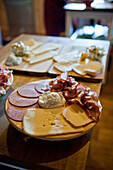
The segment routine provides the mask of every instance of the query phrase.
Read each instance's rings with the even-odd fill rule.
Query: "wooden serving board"
[[[104,78],[104,70],[103,73],[95,77],[90,76],[86,75],[84,76],[80,75],[73,71],[69,71],[68,73],[70,73],[68,74],[74,77],[75,77],[76,80],[83,80],[93,82],[101,82]],[[56,69],[53,65],[53,64],[57,63],[53,61],[53,63],[48,71],[48,72],[51,76],[55,76],[55,77],[60,74],[62,73],[62,72]]]
[[[55,76],[59,74],[61,74],[61,72],[54,68],[53,67],[54,62],[53,59],[47,59],[33,64],[29,64],[29,62],[22,61],[22,62],[23,63],[18,66],[11,66],[7,68],[11,69],[15,71],[24,72],[26,72],[32,74],[41,74],[46,75],[47,73],[51,76]],[[2,50],[1,48],[1,53],[3,53],[2,58],[6,58],[8,57],[9,53],[11,53],[10,46],[15,42],[19,42],[21,39],[21,41],[30,39],[31,38],[44,43],[52,42],[54,43],[58,43],[64,46],[59,50],[59,54],[67,53],[68,52],[74,50],[84,51],[89,44],[86,46],[81,45],[81,43],[76,43],[76,40],[75,42],[70,40],[70,43],[66,44],[63,44],[64,42],[63,43],[59,41],[60,42],[56,42],[61,39],[59,37],[57,41],[54,42],[54,36],[53,38],[52,36],[51,40],[45,41],[46,39],[45,37],[43,41],[43,36],[42,39],[38,39],[38,36],[33,36],[35,37],[30,36],[24,37],[26,38],[20,36],[12,41],[5,47],[4,46]],[[105,64],[106,58],[106,54],[102,59],[102,63],[104,67],[104,69],[103,73],[96,77],[86,76],[82,76],[78,74],[73,71],[70,71],[69,73],[70,75],[75,77],[79,80],[84,80],[92,82],[100,82],[104,79],[105,73],[105,68],[106,62]],[[3,65],[5,63],[5,59],[2,62]],[[91,44],[89,45],[91,45],[94,43],[91,41],[90,40]],[[82,41],[84,41],[83,39]],[[55,39],[56,40],[56,37]]]
[[[49,60],[45,60],[37,63],[31,64],[29,64],[29,62],[22,61],[22,63],[18,66],[9,66],[11,67],[7,66],[9,70],[10,69],[15,71],[24,72],[35,74],[46,74],[51,66],[52,66],[53,62],[53,60],[51,59],[47,59]],[[3,60],[1,64],[5,65],[5,60],[7,59]]]
[[[85,134],[91,130],[96,124],[97,123],[93,122],[89,124],[84,126],[84,130],[83,132],[68,134],[58,135],[42,136],[44,137],[37,136],[39,137],[32,136],[30,137],[34,137],[40,139],[52,141],[58,141],[67,140],[79,137]],[[15,121],[11,119],[7,116],[7,113],[6,115],[7,119],[8,119],[12,126],[18,130],[19,131],[25,134],[22,129],[22,122]],[[10,104],[7,98],[5,105],[5,114],[7,111],[7,109]],[[37,83],[43,81],[41,80],[42,81],[36,81],[32,83]]]

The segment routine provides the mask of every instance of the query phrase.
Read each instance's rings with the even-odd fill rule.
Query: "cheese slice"
[[[86,72],[84,70],[84,68],[85,70],[87,65],[85,64],[73,64],[73,70],[77,73],[81,75],[86,75]]]
[[[58,55],[54,57],[54,60],[57,62],[68,62],[79,63],[80,61],[80,52],[77,50],[73,50],[73,51]]]
[[[25,114],[23,118],[23,131],[27,134],[33,136],[45,136],[50,135],[67,134],[72,133],[83,132],[84,130],[85,129],[81,126],[82,127],[74,127],[65,120],[62,114],[62,111],[66,108],[64,107],[58,107],[60,108],[46,109],[37,108],[33,109],[28,109]]]
[[[84,70],[85,73],[92,76],[96,76],[100,75],[103,71],[103,67],[102,63],[94,61],[95,62],[92,62],[88,63],[88,68],[87,66]]]
[[[76,127],[77,127],[81,126],[86,125],[92,122],[93,120],[88,117],[85,112],[80,106],[76,104],[73,104],[69,106],[63,111],[63,115],[67,121],[68,121],[73,125]]]
[[[31,51],[36,48],[37,48],[43,44],[42,42],[33,40],[34,39],[31,39],[23,41],[24,44],[29,46],[29,50]]]
[[[87,74],[91,76],[95,76],[93,77],[100,75],[103,71],[103,67],[102,63],[95,61],[91,61],[93,62],[89,62],[86,64],[74,64],[73,66],[73,70],[77,73],[81,75],[86,75]]]
[[[30,64],[37,63],[35,62],[40,62],[44,60],[46,60],[52,58],[53,58],[56,53],[53,51],[49,51],[49,52],[38,55],[35,55],[32,57],[31,58],[29,61]]]
[[[55,68],[62,72],[69,71],[73,70],[72,69],[73,63],[69,62],[57,62],[59,63],[55,63],[54,66]]]
[[[63,45],[59,44],[51,43],[46,43],[44,44],[38,48],[33,51],[33,53],[37,55],[38,54],[44,53],[49,51],[61,49]]]

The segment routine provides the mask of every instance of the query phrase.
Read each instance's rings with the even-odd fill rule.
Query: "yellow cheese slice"
[[[55,53],[54,51],[49,51],[47,52],[42,54],[36,55],[35,55],[32,57],[31,58],[29,61],[30,64],[32,64],[43,61],[44,60],[46,60],[54,57]]]
[[[27,134],[33,136],[43,136],[52,135],[65,134],[72,133],[83,132],[84,130],[85,129],[81,126],[82,127],[74,127],[65,120],[62,114],[62,111],[66,108],[64,107],[58,107],[60,108],[46,109],[37,108],[33,109],[28,109],[25,114],[23,118],[23,131]]]
[[[90,62],[86,65],[88,65],[84,70],[86,74],[93,76],[97,76],[101,74],[103,71],[103,67],[102,63],[95,61],[91,62]]]
[[[30,50],[31,51],[36,48],[37,48],[43,44],[42,42],[33,40],[34,39],[30,39],[23,41],[24,44],[29,46]]]
[[[54,67],[60,71],[63,72],[67,71],[71,71],[72,69],[72,67],[73,63],[69,62],[58,62],[54,64]]]
[[[86,64],[73,64],[73,70],[77,73],[81,75],[86,75],[87,74],[91,76],[95,76],[93,77],[100,75],[103,71],[103,67],[102,63],[95,61],[91,61],[93,62],[90,62]]]
[[[54,57],[54,60],[57,62],[68,62],[79,63],[80,61],[80,54],[78,50],[76,50],[62,54],[60,54]]]
[[[46,43],[44,44],[32,52],[37,55],[43,53],[54,50],[60,50],[61,49],[63,45],[59,44],[51,43]]]

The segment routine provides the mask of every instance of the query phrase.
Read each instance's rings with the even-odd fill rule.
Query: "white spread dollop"
[[[39,98],[38,102],[40,106],[40,107],[45,108],[52,108],[64,106],[65,102],[65,98],[63,97],[62,92],[52,92],[48,91],[39,96]]]
[[[25,52],[29,51],[29,46],[25,45],[21,40],[18,44],[17,42],[15,43],[11,46],[11,50],[15,55],[20,56],[24,55]]]

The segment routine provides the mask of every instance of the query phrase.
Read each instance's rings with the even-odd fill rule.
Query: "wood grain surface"
[[[5,115],[3,110],[2,116],[0,118],[0,155],[2,155],[2,161],[11,163],[15,165],[20,165],[27,168],[31,167],[32,168],[36,168],[40,165],[42,167],[58,169],[71,169],[69,168],[80,170],[78,169],[84,170],[85,168],[88,152],[90,144],[91,131],[80,137],[69,140],[61,141],[47,141],[31,138],[28,137],[24,134],[13,128],[8,120]],[[22,75],[14,75],[14,83],[13,83],[11,91],[26,83],[43,79],[43,80],[49,78],[47,77],[41,77]],[[100,91],[101,83],[93,83],[81,82],[83,83],[99,93]],[[4,105],[5,103],[5,99],[3,99],[4,101]],[[7,155],[7,160],[6,158]]]
[[[0,117],[0,157],[3,163],[4,162],[9,163],[15,165],[21,166],[21,167],[29,169],[29,168],[34,169],[38,168],[47,169],[69,169],[84,170],[85,168],[86,163],[89,149],[90,145],[91,131],[90,131],[84,135],[77,138],[72,139],[63,141],[48,141],[32,138],[30,138],[13,127],[7,119],[5,115],[4,108],[1,110]],[[5,96],[2,96],[2,100],[0,100],[0,104],[2,101],[2,106],[4,105],[7,98],[10,93],[22,85],[27,83],[40,80],[44,80],[50,78],[49,76],[40,76],[24,74],[22,72],[18,73],[14,73],[14,80],[13,84],[11,88]],[[32,37],[36,40],[42,41],[45,42],[53,42],[65,44],[70,42],[70,38],[64,38],[40,36],[33,36],[32,34]],[[99,83],[88,82],[84,81],[83,84],[88,86],[99,94],[101,89],[101,82]],[[0,60],[1,62],[4,58],[4,54],[8,53],[7,49],[10,45],[9,44],[1,50],[0,51]],[[14,40],[15,42],[19,40],[28,39],[31,37],[31,35],[25,35],[21,35]],[[108,51],[109,42],[107,41],[95,41],[95,45],[97,45],[101,42],[105,47]],[[90,40],[85,40],[85,42],[87,42],[86,46],[90,44]],[[81,40],[81,45],[82,47],[83,43]],[[74,41],[71,43],[74,44]],[[78,44],[79,40],[77,40]],[[106,66],[106,62],[105,60],[105,64]]]

